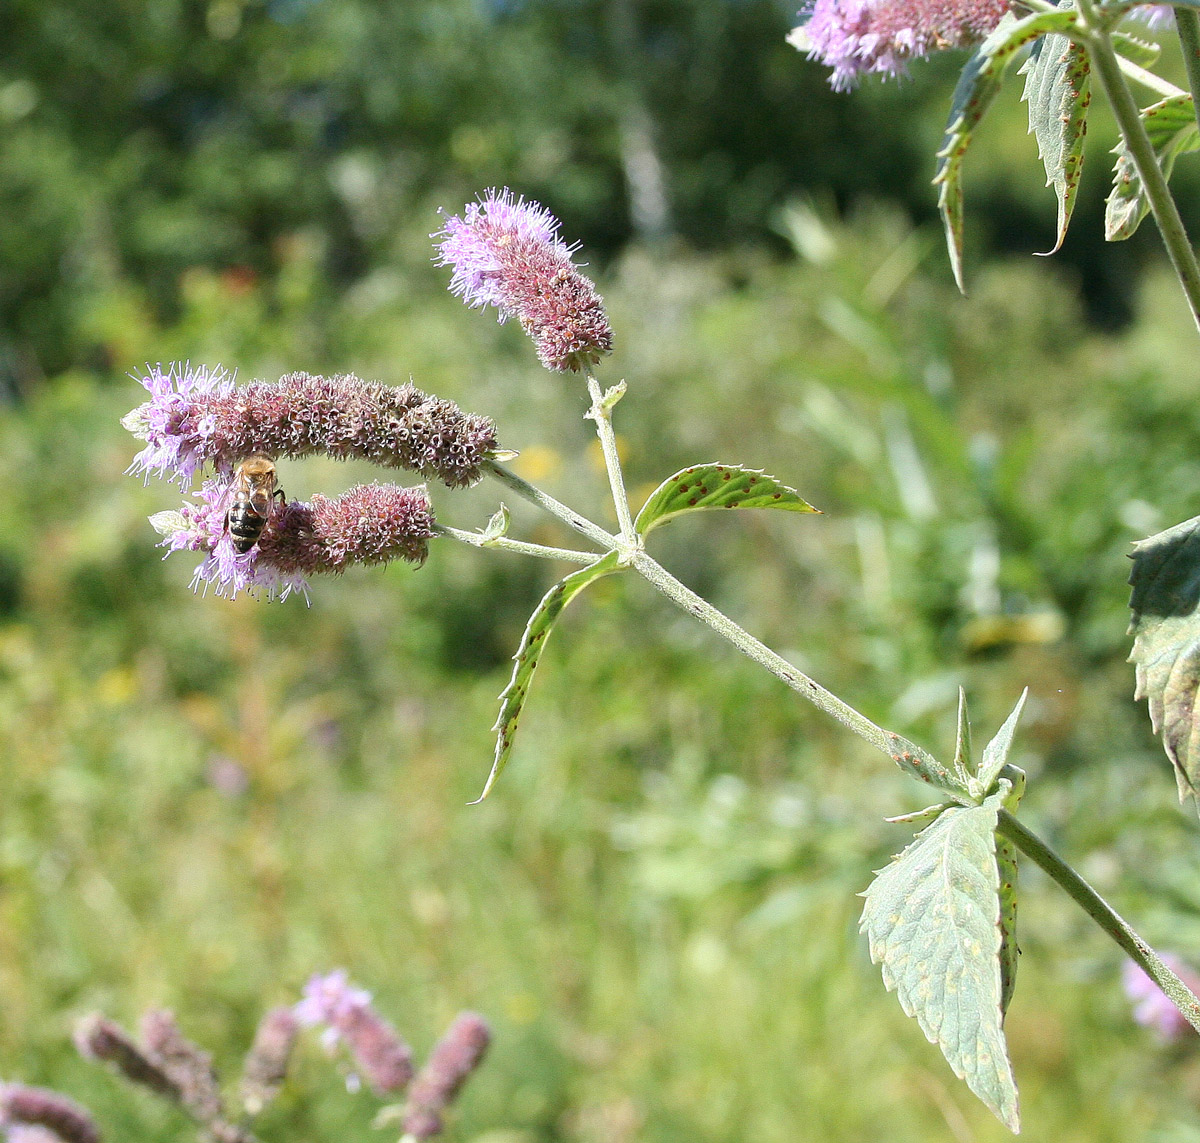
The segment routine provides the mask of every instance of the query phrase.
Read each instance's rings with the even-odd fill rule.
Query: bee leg
[[[277,488],[272,494],[272,498],[278,497],[281,505],[286,504],[286,498],[282,488]]]

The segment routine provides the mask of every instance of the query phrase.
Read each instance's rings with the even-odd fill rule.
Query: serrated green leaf
[[[1006,763],[1018,723],[1029,692],[1027,686],[1023,691],[1015,707],[1004,723],[983,751],[978,779],[981,792],[987,792],[1000,775]]]
[[[1143,39],[1124,32],[1113,32],[1111,36],[1115,50],[1120,55],[1136,65],[1146,68],[1154,64],[1157,60],[1161,52],[1161,45],[1153,41]]]
[[[1058,203],[1057,235],[1051,254],[1057,251],[1065,238],[1077,192],[1083,161],[1088,109],[1090,102],[1090,61],[1085,47],[1060,33],[1039,38],[1022,70],[1027,80],[1022,98],[1028,103],[1029,131],[1034,134],[1047,176],[1047,185],[1053,187]]]
[[[955,89],[934,182],[939,188],[938,207],[943,219],[951,264],[958,287],[965,293],[962,259],[962,239],[963,233],[961,167],[975,129],[998,92],[1006,69],[1023,46],[1045,34],[1069,32],[1076,22],[1077,13],[1063,10],[1046,13],[1037,13],[1018,19],[1010,13],[1006,15],[967,61]]]
[[[642,535],[673,517],[688,511],[722,508],[771,508],[810,513],[818,512],[792,489],[761,472],[734,465],[700,464],[680,471],[662,483],[648,499],[640,511],[634,526]]]
[[[1011,1131],[1019,1130],[1018,1098],[1002,1028],[1000,950],[1000,903],[995,831],[1003,794],[997,792],[978,806],[949,808],[878,875],[866,893],[860,929],[868,934],[872,960],[881,964],[885,987],[896,992],[904,1013],[915,1017],[928,1039],[938,1045],[953,1070]]]
[[[497,733],[494,762],[480,797],[470,804],[477,804],[487,797],[508,761],[521,713],[544,646],[556,620],[568,603],[585,588],[598,579],[618,570],[620,566],[620,554],[613,550],[592,564],[565,577],[547,592],[531,616],[514,659],[514,669],[510,682],[500,696],[501,710],[493,728]]]
[[[1194,114],[1192,95],[1186,93],[1170,97],[1141,110],[1141,115],[1165,178],[1169,178],[1178,155],[1200,149],[1200,136]],[[1105,237],[1109,242],[1130,238],[1149,211],[1149,201],[1132,157],[1122,139],[1112,151],[1117,157],[1114,167],[1113,186],[1106,203]]]
[[[1017,880],[1018,876],[1017,853],[1015,846],[1004,837],[996,836],[996,858],[999,880],[1000,923],[1001,940],[999,958],[1001,981],[1001,1012],[1006,1014],[1014,991],[1020,951],[1017,942]]]
[[[949,802],[941,802],[916,811],[884,819],[887,824],[913,824],[933,821],[947,809],[959,803]]]
[[[1175,770],[1180,800],[1196,796],[1200,781],[1200,709],[1196,706],[1200,677],[1200,516],[1135,544],[1132,554],[1133,569],[1130,575],[1133,647],[1130,659],[1135,665],[1136,684],[1135,699],[1147,698],[1153,729],[1161,734],[1164,748]]]

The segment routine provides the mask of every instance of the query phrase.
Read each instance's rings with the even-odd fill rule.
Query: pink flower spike
[[[541,205],[514,197],[509,189],[487,191],[478,202],[468,204],[461,215],[447,216],[444,229],[436,233],[437,264],[454,268],[449,289],[471,307],[496,306],[501,323],[514,316],[534,342],[539,359],[551,371],[578,371],[593,365],[612,349],[612,333],[601,300],[592,282],[581,274],[571,259],[575,250],[559,238],[559,222]]]
[[[807,20],[787,38],[794,46],[833,69],[831,84],[836,91],[850,89],[864,74],[877,73],[899,77],[907,74],[907,61],[941,50],[969,47],[984,40],[1010,8],[1007,0],[810,0],[799,14]]]

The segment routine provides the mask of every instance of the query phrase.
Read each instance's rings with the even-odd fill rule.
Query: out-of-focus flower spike
[[[864,74],[877,73],[899,77],[907,74],[907,61],[942,50],[968,47],[980,42],[994,29],[1010,6],[1007,0],[810,0],[799,14],[806,20],[787,37],[793,45],[832,69],[831,84],[837,90],[850,89]]]
[[[280,1007],[269,1010],[262,1019],[256,1032],[253,1044],[246,1058],[241,1083],[242,1101],[248,1114],[257,1115],[278,1093],[285,1080],[299,1025],[291,1007]]]
[[[171,1079],[178,1090],[180,1102],[202,1124],[211,1124],[221,1119],[224,1111],[218,1080],[210,1055],[183,1035],[172,1013],[166,1010],[152,1010],[143,1016],[140,1030],[145,1051]]]
[[[481,1063],[491,1040],[490,1026],[482,1016],[470,1011],[459,1014],[433,1050],[412,1086],[405,1111],[403,1129],[406,1137],[421,1141],[437,1136],[444,1128],[443,1114],[454,1100],[466,1080]]]
[[[612,332],[600,297],[591,281],[579,272],[572,259],[575,248],[567,246],[559,236],[559,222],[541,205],[514,197],[509,189],[492,190],[466,206],[461,215],[447,216],[444,228],[435,234],[438,265],[453,267],[450,290],[471,307],[496,306],[501,322],[515,317],[533,340],[541,363],[553,371],[578,371],[593,365],[612,349]]]
[[[150,1089],[175,1101],[182,1098],[178,1086],[158,1062],[151,1058],[122,1027],[99,1013],[95,1013],[84,1018],[77,1026],[74,1039],[77,1048],[84,1057],[111,1064],[130,1081]]]
[[[101,1143],[102,1136],[90,1113],[76,1102],[53,1090],[16,1084],[0,1085],[0,1129],[11,1143],[34,1143],[39,1134],[62,1143]]]
[[[340,1042],[346,1046],[358,1071],[377,1095],[386,1095],[403,1091],[413,1077],[412,1051],[395,1030],[374,1011],[369,993],[351,985],[345,970],[336,970],[328,974],[315,976],[306,985],[303,997],[293,1010],[300,1025],[325,1027],[325,1043],[330,1047]]]
[[[1126,995],[1134,1005],[1133,1016],[1137,1023],[1155,1029],[1160,1039],[1167,1043],[1195,1033],[1192,1027],[1172,1002],[1144,970],[1131,960],[1126,960],[1123,965],[1122,980]],[[1174,954],[1166,953],[1160,958],[1193,992],[1200,993],[1200,976]]]

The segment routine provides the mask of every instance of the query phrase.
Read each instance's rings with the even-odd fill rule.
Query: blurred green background
[[[968,300],[951,285],[928,181],[957,58],[920,65],[914,80],[832,96],[821,71],[783,44],[790,8],[754,0],[210,0],[4,0],[0,29],[0,1077],[61,1087],[93,1107],[112,1139],[188,1140],[185,1121],[73,1055],[71,1022],[97,1006],[130,1025],[146,1007],[168,1005],[232,1077],[263,1007],[294,999],[308,974],[343,965],[423,1054],[463,1006],[495,1022],[494,1052],[465,1095],[451,1138],[478,1143],[1004,1139],[884,989],[856,931],[859,890],[911,833],[881,819],[922,806],[923,792],[633,578],[605,579],[568,613],[546,654],[510,768],[486,805],[468,808],[489,768],[496,701],[527,614],[562,568],[438,542],[425,568],[356,571],[281,605],[193,597],[188,555],[162,562],[145,516],[178,503],[175,489],[121,476],[137,446],[117,423],[143,393],[125,374],[147,361],[221,362],[247,378],[306,368],[416,384],[494,417],[523,474],[606,522],[604,473],[588,432],[581,384],[540,371],[518,328],[462,309],[428,259],[437,219],[489,185],[510,185],[560,214],[607,298],[619,345],[601,377],[630,383],[617,420],[637,496],[685,463],[713,459],[767,468],[824,510],[819,518],[750,514],[681,521],[654,538],[654,553],[691,585],[871,716],[942,754],[951,748],[957,685],[967,686],[981,737],[1032,687],[1015,760],[1031,774],[1027,817],[1156,942],[1200,961],[1200,872],[1195,831],[1131,687],[1125,608],[1129,541],[1194,514],[1200,468],[1195,335],[1148,226],[1132,243],[1104,248],[1098,235],[1112,127],[1096,118],[1078,220],[1062,256],[1046,263],[1054,210],[1014,86],[968,162]],[[1023,871],[1021,976],[1007,1025],[1031,1140],[1200,1140],[1200,1059],[1131,1024],[1115,949],[1035,871]],[[374,1110],[308,1043],[262,1138],[369,1141]],[[289,496],[336,491],[370,472],[316,461],[282,467]],[[443,523],[476,527],[503,493],[487,486],[434,498]],[[514,534],[554,544],[565,536],[513,502]]]

